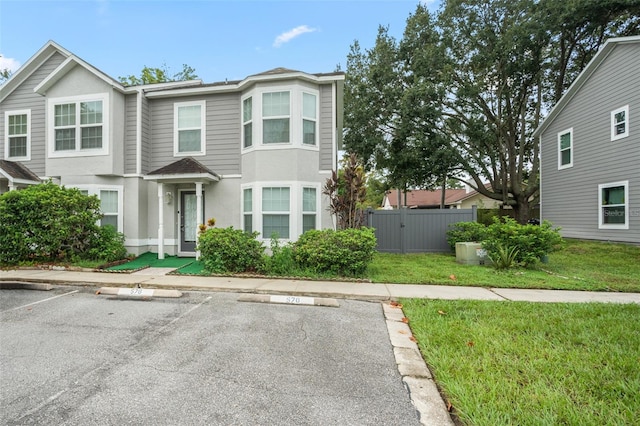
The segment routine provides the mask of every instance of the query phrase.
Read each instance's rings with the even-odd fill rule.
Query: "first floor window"
[[[29,155],[30,115],[30,111],[20,111],[7,113],[5,122],[7,131],[6,145],[6,157],[9,159],[28,159]]]
[[[252,200],[253,192],[251,188],[243,190],[243,219],[244,225],[243,227],[245,232],[249,233],[253,233],[253,204]]]
[[[599,185],[599,227],[604,229],[608,228],[617,229],[628,229],[628,181]]]
[[[290,235],[290,226],[289,222],[290,216],[290,188],[286,187],[266,187],[262,189],[262,215],[263,223],[262,238],[269,238],[276,237],[282,239],[288,239]]]
[[[121,211],[121,189],[105,189],[97,188],[93,185],[88,187],[82,187],[78,188],[82,194],[90,196],[97,196],[100,201],[100,211],[103,215],[99,223],[102,227],[110,225],[120,232],[122,232],[122,228],[118,224],[122,222],[119,220]]]
[[[99,196],[101,203],[101,210],[104,216],[101,220],[101,226],[112,225],[117,231],[118,227],[118,191],[114,190],[100,190],[100,194]]]
[[[316,229],[316,188],[303,188],[302,218],[303,233],[312,230]]]
[[[567,130],[558,134],[558,169],[561,169],[571,167],[573,162],[573,155],[572,148],[573,142],[572,129]]]
[[[621,139],[629,135],[629,106],[627,105],[623,107],[618,109],[611,112],[611,140]]]

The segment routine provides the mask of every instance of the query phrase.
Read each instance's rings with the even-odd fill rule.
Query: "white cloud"
[[[16,71],[21,65],[18,61],[12,58],[8,58],[0,54],[0,70],[8,69],[12,73]]]
[[[317,29],[309,27],[306,25],[301,25],[281,34],[277,36],[273,44],[273,47],[279,47],[283,44],[288,42],[297,37],[303,34],[317,31]]]

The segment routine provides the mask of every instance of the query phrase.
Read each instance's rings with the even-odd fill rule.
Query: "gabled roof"
[[[640,35],[633,36],[608,39],[600,50],[596,54],[574,81],[569,88],[554,107],[544,121],[534,130],[533,137],[539,137],[567,105],[576,94],[613,50],[618,45],[630,43],[640,43]],[[637,66],[640,67],[640,62]]]
[[[207,182],[220,180],[220,176],[206,167],[196,160],[190,157],[186,157],[150,172],[144,178],[145,180],[164,181],[198,181]]]
[[[47,90],[61,79],[70,71],[77,66],[81,66],[99,79],[121,92],[125,92],[125,87],[119,82],[96,68],[75,55],[71,55],[40,83],[34,88],[34,92],[45,95]]]
[[[401,205],[411,208],[423,208],[440,206],[442,192],[441,188],[436,190],[410,190],[406,192],[406,205],[405,202],[405,194],[401,193]],[[459,189],[445,189],[445,205],[454,205],[473,197],[481,194],[475,190]],[[395,208],[398,206],[397,189],[387,190],[385,194],[391,206]],[[490,188],[490,184],[485,184],[485,187]]]
[[[0,175],[3,176],[11,182],[21,184],[36,184],[41,182],[37,175],[20,163],[0,159]]]

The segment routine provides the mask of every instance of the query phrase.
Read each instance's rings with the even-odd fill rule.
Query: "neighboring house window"
[[[623,107],[618,109],[611,112],[611,141],[627,137],[629,134],[629,106],[627,105]]]
[[[262,106],[263,144],[290,143],[290,91],[263,93],[262,102]]]
[[[312,230],[316,229],[317,202],[316,195],[316,188],[303,188],[302,213],[302,217],[303,233]]]
[[[88,195],[94,195],[98,197],[100,201],[100,210],[103,215],[102,219],[100,221],[100,226],[112,225],[118,232],[122,232],[122,207],[123,201],[121,188],[94,186],[95,185],[84,186],[80,185],[77,186],[81,193]]]
[[[562,169],[574,166],[573,165],[573,130],[569,128],[568,130],[558,133],[558,169]]]
[[[243,190],[243,215],[244,231],[248,233],[253,232],[253,214],[252,216],[253,210],[253,202],[252,198],[253,194],[251,187]]]
[[[316,96],[308,93],[303,93],[303,108],[302,110],[303,136],[302,143],[308,145],[316,145],[317,125],[317,111]]]
[[[90,155],[108,155],[108,109],[108,94],[96,95],[83,96],[64,98],[54,98],[48,100],[48,113],[50,118],[48,127],[49,135],[49,157],[85,156]]]
[[[205,155],[205,137],[206,133],[205,118],[205,114],[206,106],[205,101],[176,103],[174,107],[174,155]]]
[[[243,147],[246,148],[253,146],[253,131],[252,108],[252,96],[243,101]]]
[[[26,161],[30,160],[30,110],[23,110],[19,111],[13,111],[5,113],[5,127],[6,131],[5,146],[5,158],[12,160],[19,160]]]
[[[628,209],[629,205],[628,196],[628,181],[623,181],[607,184],[599,185],[599,228],[604,229],[628,229],[629,221],[629,214]]]
[[[288,239],[290,234],[289,230],[290,206],[290,188],[286,187],[264,187],[262,190],[262,213],[263,227],[262,238],[268,239],[274,236],[281,239]]]

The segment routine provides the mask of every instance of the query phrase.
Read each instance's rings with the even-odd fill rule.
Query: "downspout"
[[[142,89],[138,89],[136,97],[137,98],[136,119],[136,129],[137,127],[136,136],[136,174],[141,177],[142,171],[142,119]]]

